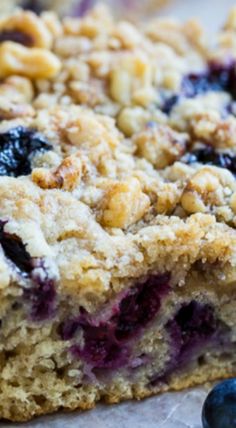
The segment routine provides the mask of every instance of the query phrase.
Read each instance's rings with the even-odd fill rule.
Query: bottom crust
[[[52,413],[60,410],[64,411],[89,410],[93,409],[98,401],[104,402],[108,404],[116,404],[126,400],[140,400],[169,391],[179,391],[184,389],[201,385],[211,382],[236,376],[236,371],[235,362],[232,355],[232,360],[223,365],[221,359],[217,360],[213,363],[198,367],[194,370],[188,371],[178,375],[173,375],[168,384],[159,385],[159,386],[151,390],[147,388],[144,384],[130,384],[128,388],[123,392],[115,386],[111,385],[110,389],[104,394],[96,392],[96,388],[90,388],[89,394],[87,388],[84,389],[84,395],[82,400],[76,400],[72,403],[67,403],[65,402],[63,406],[54,405],[48,402],[44,402],[41,407],[38,400],[37,407],[31,412],[25,408],[22,413],[22,407],[18,409],[20,411],[3,415],[3,418],[16,422],[24,422],[28,421],[34,417]]]

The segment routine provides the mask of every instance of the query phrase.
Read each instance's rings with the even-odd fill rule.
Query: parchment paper
[[[201,408],[210,386],[206,387],[198,388],[178,393],[167,393],[160,396],[154,397],[138,402],[126,402],[119,405],[110,406],[100,405],[94,410],[86,412],[62,413],[35,419],[33,422],[21,424],[0,423],[0,428],[110,428],[202,428],[201,419]],[[221,26],[225,18],[230,7],[236,4],[236,0],[170,0],[170,4],[163,9],[161,13],[164,15],[174,15],[182,19],[187,19],[191,17],[199,17],[200,20],[208,30],[209,35]]]
[[[138,402],[134,401],[125,402],[118,405],[98,405],[96,409],[86,412],[80,413],[76,412],[67,414],[59,413],[56,415],[39,418],[30,423],[18,424],[0,424],[1,428],[75,428],[202,428],[201,421],[201,408],[207,393],[207,388],[205,387],[178,393],[167,393]]]

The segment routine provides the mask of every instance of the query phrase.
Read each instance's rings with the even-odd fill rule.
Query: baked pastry
[[[38,17],[31,12],[19,11],[1,21],[0,44],[0,286],[1,338],[0,417],[20,421],[60,409],[90,409],[101,399],[113,403],[126,399],[141,398],[171,389],[176,390],[235,374],[236,326],[236,187],[235,48],[236,10],[232,11],[214,49],[207,46],[202,30],[194,20],[183,24],[168,20],[158,19],[139,30],[127,22],[115,22],[104,7],[99,6],[82,19],[65,18],[62,22],[50,11]]]

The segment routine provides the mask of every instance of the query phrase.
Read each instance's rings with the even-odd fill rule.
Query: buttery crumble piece
[[[111,403],[130,398],[141,398],[171,389],[177,390],[218,378],[235,375],[236,327],[236,102],[235,9],[230,15],[213,48],[208,46],[202,28],[194,20],[183,24],[164,18],[137,27],[131,23],[115,20],[104,6],[97,6],[82,18],[59,18],[54,12],[43,12],[39,15],[19,9],[0,19],[0,333],[0,418],[21,421],[60,409],[90,409],[102,398]]]

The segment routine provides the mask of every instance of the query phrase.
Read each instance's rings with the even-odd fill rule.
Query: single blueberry
[[[200,73],[191,73],[185,76],[182,81],[181,90],[182,94],[186,97],[194,97],[197,95],[206,93],[208,91],[223,91],[228,92],[234,99],[236,95],[236,88],[235,79],[236,71],[234,62],[230,62],[227,64],[223,64],[214,62],[208,63],[208,68],[204,72]]]
[[[187,163],[190,164],[198,162],[204,164],[212,165],[227,169],[236,175],[236,157],[233,153],[225,152],[220,152],[216,151],[213,147],[209,146],[205,146],[205,147],[193,150],[182,159]]]
[[[25,244],[22,241],[17,235],[8,233],[4,231],[4,227],[6,222],[0,220],[0,244],[2,247],[5,255],[7,259],[8,259],[20,270],[22,274],[28,275],[32,271],[33,267],[31,262],[31,258],[29,253],[27,252]]]
[[[203,428],[236,428],[236,379],[231,379],[223,382],[214,387],[207,397],[204,404],[202,414],[202,418]]]
[[[47,151],[53,148],[52,147],[45,138],[45,137],[35,130],[21,126],[18,126],[0,134],[0,176],[11,176],[15,177],[31,174],[31,161],[36,153]]]
[[[176,94],[174,94],[165,99],[165,101],[164,101],[161,109],[165,114],[169,115],[174,107],[178,102],[180,98],[180,96]]]
[[[170,114],[174,106],[183,98],[193,98],[199,95],[203,95],[209,91],[215,91],[213,92],[224,91],[231,95],[232,99],[236,100],[236,66],[234,60],[224,64],[215,62],[209,62],[206,68],[201,72],[195,72],[185,75],[182,80],[179,94],[172,93],[170,96],[163,96],[163,102],[161,109],[165,114]]]

